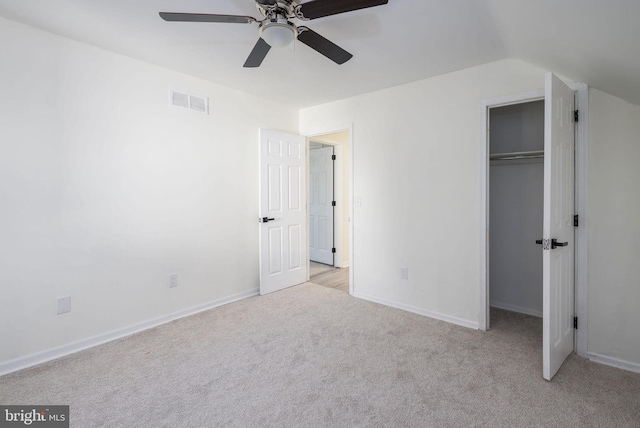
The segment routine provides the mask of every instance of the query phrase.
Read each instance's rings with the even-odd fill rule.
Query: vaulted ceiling
[[[242,68],[258,37],[257,25],[164,22],[158,15],[159,11],[206,13],[260,16],[252,0],[0,0],[0,16],[106,49],[295,107],[315,105],[502,59],[519,59],[572,78],[640,105],[640,0],[392,0],[386,5],[313,20],[304,24],[353,54],[353,59],[339,66],[299,42],[282,49],[272,49],[260,68]]]

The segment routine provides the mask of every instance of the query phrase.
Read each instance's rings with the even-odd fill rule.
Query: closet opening
[[[541,246],[535,243],[542,238],[543,226],[544,180],[544,126],[545,110],[544,99],[490,108],[489,113],[489,270],[489,304],[491,308],[490,322],[493,327],[505,321],[527,323],[532,330],[542,329],[543,299],[543,264]],[[540,320],[516,315],[516,313],[536,317]]]
[[[501,334],[503,328],[516,329],[515,339],[530,333],[530,351],[537,353],[539,346],[543,359],[543,377],[550,381],[572,349],[583,357],[588,357],[586,343],[588,322],[587,311],[588,234],[587,229],[587,179],[588,87],[581,83],[566,85],[552,73],[546,73],[544,89],[483,100],[481,106],[481,146],[479,188],[481,209],[479,218],[481,227],[480,234],[479,328]],[[509,171],[520,167],[521,174],[509,177]],[[499,198],[504,189],[513,197]],[[553,238],[564,245],[552,248]],[[530,221],[535,225],[530,229],[524,225]],[[542,271],[542,282],[534,278]],[[530,218],[542,215],[542,221]],[[538,244],[539,239],[543,241],[545,249]],[[524,180],[525,186],[515,186]],[[534,191],[527,191],[529,184]]]

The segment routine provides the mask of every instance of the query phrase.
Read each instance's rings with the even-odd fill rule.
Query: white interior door
[[[334,194],[333,147],[318,148],[309,151],[309,162],[310,190],[309,196],[310,214],[310,241],[309,245],[310,251],[310,260],[330,265],[334,265],[334,255],[332,251],[334,240],[334,209],[332,204]]]
[[[550,381],[566,358],[574,349],[574,234],[573,218],[574,214],[574,92],[552,73],[547,73],[545,84],[544,203],[543,238],[543,377]]]
[[[305,282],[307,277],[306,200],[306,143],[304,137],[276,131],[261,129],[259,137],[259,152],[260,156],[259,169],[259,200],[260,232],[259,236],[260,256],[260,294],[265,294]]]

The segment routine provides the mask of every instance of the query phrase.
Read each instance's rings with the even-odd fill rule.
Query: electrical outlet
[[[400,279],[407,280],[408,280],[409,276],[408,275],[408,268],[406,267],[401,267],[400,270]]]
[[[178,275],[176,274],[171,274],[173,275],[169,275],[169,288],[174,288],[178,286]]]
[[[66,297],[61,297],[57,299],[57,313],[58,315],[66,313],[69,313],[71,310],[71,296],[64,296]]]

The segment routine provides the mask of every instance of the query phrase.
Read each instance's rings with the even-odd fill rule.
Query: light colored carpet
[[[508,427],[535,426],[564,427],[640,427],[640,375],[592,363],[572,355],[551,384],[541,378],[541,319],[500,311],[493,312],[494,328],[488,332],[476,331],[353,298],[347,294],[312,284],[306,284],[269,295],[246,299],[30,369],[0,377],[0,404],[70,404],[72,427],[412,427],[463,426]]]

